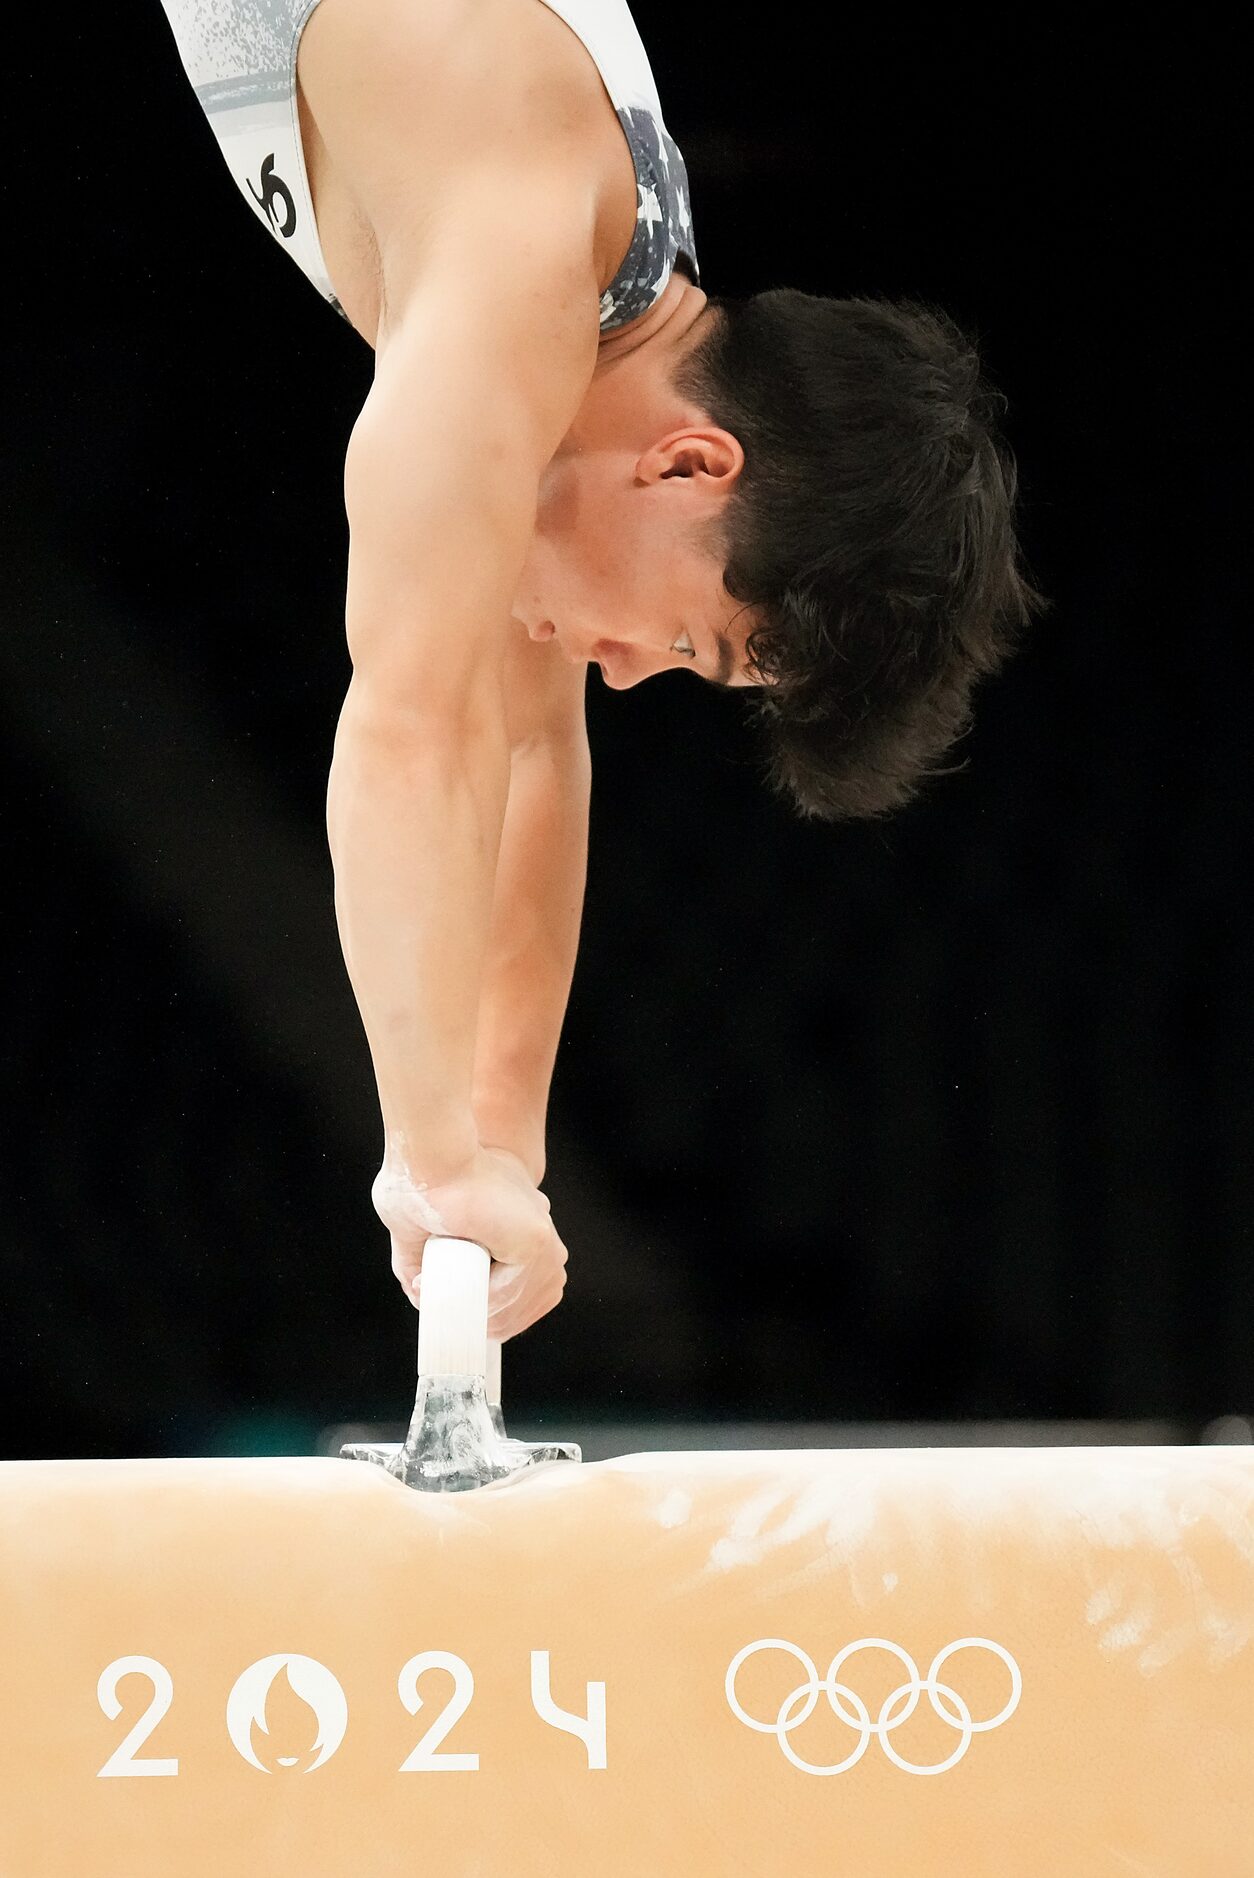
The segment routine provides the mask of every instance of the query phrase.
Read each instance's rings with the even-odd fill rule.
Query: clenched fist
[[[566,1283],[567,1250],[553,1226],[548,1198],[533,1184],[521,1161],[508,1150],[481,1146],[461,1169],[437,1185],[424,1187],[400,1167],[386,1161],[372,1185],[372,1203],[391,1236],[393,1271],[412,1304],[420,1306],[423,1247],[430,1236],[464,1238],[482,1245],[490,1254],[488,1335],[503,1342],[525,1330],[559,1303]]]

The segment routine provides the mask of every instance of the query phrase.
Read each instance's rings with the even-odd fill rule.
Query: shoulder
[[[371,223],[406,221],[418,228],[436,209],[449,182],[468,166],[543,170],[568,163],[573,173],[587,170],[586,157],[603,105],[599,73],[576,34],[538,0],[319,0],[301,39],[298,61],[300,86],[332,164]]]

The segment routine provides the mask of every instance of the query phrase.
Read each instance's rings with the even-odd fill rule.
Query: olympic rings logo
[[[873,1637],[848,1644],[834,1656],[825,1678],[819,1679],[814,1662],[804,1650],[785,1640],[768,1639],[750,1643],[735,1655],[724,1679],[727,1701],[738,1718],[755,1731],[775,1735],[786,1758],[802,1772],[824,1776],[845,1773],[862,1758],[873,1736],[877,1736],[886,1755],[898,1767],[911,1774],[930,1775],[946,1772],[964,1757],[973,1735],[997,1728],[1016,1711],[1022,1692],[1022,1675],[1013,1657],[1000,1644],[974,1637],[952,1642],[937,1653],[925,1678],[921,1679],[912,1657],[899,1644]],[[937,1681],[938,1671],[953,1654],[967,1648],[984,1648],[999,1657],[1010,1671],[1012,1689],[1009,1701],[999,1714],[986,1721],[973,1721],[965,1701],[953,1687]],[[774,1721],[761,1721],[745,1713],[736,1696],[735,1685],[739,1668],[752,1654],[767,1649],[779,1649],[798,1659],[808,1679],[786,1696]],[[815,1766],[803,1760],[793,1748],[788,1735],[808,1719],[824,1691],[837,1718],[861,1730],[861,1740],[847,1759],[833,1766]],[[919,1766],[899,1756],[888,1737],[913,1714],[925,1690],[938,1717],[960,1731],[961,1740],[949,1758],[933,1766]],[[885,1700],[874,1723],[864,1702],[850,1687],[835,1680],[840,1669],[856,1652],[882,1649],[897,1657],[908,1671],[910,1680],[899,1685]],[[840,1706],[839,1695],[847,1696],[858,1712],[852,1718]],[[909,1696],[908,1705],[894,1718],[891,1713],[902,1696]],[[957,1719],[942,1706],[942,1694],[955,1707]],[[800,1701],[805,1701],[802,1713],[792,1713]]]

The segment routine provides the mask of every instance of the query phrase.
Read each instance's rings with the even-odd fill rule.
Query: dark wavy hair
[[[709,299],[714,314],[675,372],[675,388],[741,441],[746,463],[725,511],[705,545],[724,557],[728,594],[754,610],[747,659],[764,684],[745,695],[767,734],[767,783],[805,818],[831,821],[880,816],[908,802],[926,779],[966,767],[937,760],[970,728],[972,687],[1003,664],[1034,617],[1050,605],[1022,571],[1015,532],[1016,464],[997,427],[1008,401],[982,376],[976,345],[942,309],[913,302],[823,297],[776,288],[745,299]]]

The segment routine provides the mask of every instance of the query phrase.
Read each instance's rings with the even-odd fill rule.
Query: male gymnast
[[[664,126],[655,81],[626,0],[163,0],[182,62],[237,185],[262,223],[375,353],[374,378],[348,443],[343,487],[349,531],[345,626],[353,670],[336,733],[326,804],[339,936],[375,1066],[385,1146],[371,1198],[391,1237],[392,1267],[412,1304],[420,1303],[422,1246],[433,1231],[476,1240],[492,1252],[489,1335],[512,1338],[561,1300],[568,1258],[541,1187],[548,1094],[573,974],[585,881],[590,780],[583,683],[592,661],[615,690],[675,668],[746,690],[766,742],[768,784],[807,818],[879,816],[908,800],[969,723],[972,686],[1002,664],[1043,602],[1021,568],[1015,533],[1016,465],[997,428],[1006,401],[982,378],[975,346],[938,308],[776,289],[735,301],[702,291],[683,158]]]

